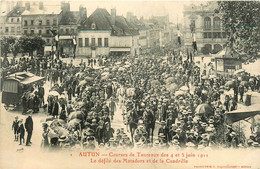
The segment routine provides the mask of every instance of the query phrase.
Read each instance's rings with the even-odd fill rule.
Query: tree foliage
[[[17,39],[18,38],[12,37],[2,37],[1,40],[1,56],[6,57],[7,57],[7,55],[10,51],[11,53],[11,48],[14,43],[15,45],[15,43]]]
[[[30,57],[33,53],[33,51],[38,50],[42,50],[42,49],[44,46],[45,42],[41,37],[37,36],[24,36],[19,39],[19,41],[20,47],[22,52],[25,53],[29,53]]]
[[[229,45],[234,49],[239,52],[244,52],[250,56],[255,56],[259,51],[260,47],[259,42],[260,44],[260,28],[259,30],[260,22],[260,1],[222,1],[218,3],[221,13],[223,13],[222,21],[227,33],[229,41]]]

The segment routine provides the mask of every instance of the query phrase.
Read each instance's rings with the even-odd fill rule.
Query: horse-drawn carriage
[[[31,73],[25,72],[18,72],[16,73],[11,74],[4,78],[3,85],[2,99],[2,103],[4,103],[6,107],[7,106],[11,105],[18,106],[21,101],[21,98],[24,92],[31,91],[33,84],[37,84],[44,80],[44,77],[40,77],[35,75]]]

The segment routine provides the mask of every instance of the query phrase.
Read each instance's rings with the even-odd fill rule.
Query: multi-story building
[[[21,36],[21,15],[24,11],[25,9],[26,8],[21,6],[23,5],[19,2],[13,7],[14,8],[10,10],[5,16],[1,16],[1,36],[13,36],[17,37]]]
[[[111,9],[111,15],[106,9],[98,8],[86,19],[78,29],[77,44],[77,55],[88,56],[94,57],[98,55],[113,55],[130,54],[132,55],[139,54],[138,36],[139,34],[138,29],[131,26],[126,20],[123,16],[116,16],[116,9]]]
[[[53,43],[54,38],[52,33],[51,30],[55,30],[58,31],[58,26],[61,19],[62,14],[61,16],[62,11],[58,8],[55,9],[55,6],[47,7],[49,6],[44,6],[42,2],[38,2],[40,3],[35,3],[31,4],[27,2],[25,6],[25,10],[22,14],[22,35],[38,35],[42,37],[45,41],[46,42],[46,46],[51,46]]]
[[[210,2],[206,5],[202,5],[198,6],[193,5],[187,6],[184,8],[183,17],[183,28],[184,46],[187,47],[192,47],[192,43],[195,39],[199,53],[207,54],[212,53],[216,53],[220,51],[225,45],[227,40],[225,31],[222,24],[221,19],[222,16],[220,12],[219,14],[217,2]]]
[[[87,12],[86,8],[81,6],[79,7],[79,11],[71,11],[70,9],[70,5],[71,4],[62,2],[61,4],[62,16],[60,21],[59,24],[58,34],[59,38],[58,47],[61,55],[64,54],[68,56],[70,56],[74,55],[74,51],[72,50],[74,46],[73,41],[74,37],[76,39],[78,32],[78,28],[83,21],[86,20],[87,16]]]

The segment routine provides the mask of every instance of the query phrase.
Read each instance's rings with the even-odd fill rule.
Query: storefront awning
[[[130,52],[130,47],[124,47],[126,48],[121,47],[123,48],[110,48],[110,52]]]
[[[45,52],[52,51],[52,46],[45,46],[44,49]],[[53,50],[55,51],[56,50],[56,46],[53,46]]]
[[[59,40],[66,39],[71,39],[72,41],[73,37],[69,35],[61,35],[60,37],[59,35]]]

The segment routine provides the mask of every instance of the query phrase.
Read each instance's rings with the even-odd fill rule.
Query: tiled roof
[[[71,11],[63,13],[60,21],[60,25],[73,25],[78,24],[80,16],[79,18],[79,12],[77,11]]]
[[[112,25],[112,21],[111,16],[106,9],[101,8],[97,8],[83,23],[81,28],[79,29],[87,30],[91,30],[91,25],[94,23],[96,25],[96,29],[94,30],[111,30],[111,35],[116,36],[122,36],[137,35],[139,34],[138,29],[129,24],[123,16],[116,16],[115,25]]]
[[[21,16],[21,14],[25,11],[25,7],[15,7],[14,9],[10,11],[7,15],[7,17],[17,17]]]

